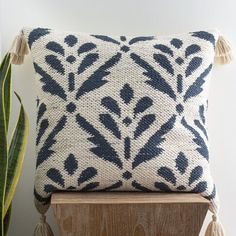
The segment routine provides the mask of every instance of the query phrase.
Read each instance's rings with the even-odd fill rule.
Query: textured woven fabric
[[[206,113],[208,105],[208,90],[214,55],[214,50],[218,35],[216,31],[208,32],[202,31],[170,36],[114,37],[81,33],[63,32],[40,28],[31,29],[27,28],[23,30],[32,53],[34,66],[36,74],[38,115],[37,120],[37,135],[36,146],[37,156],[35,184],[35,194],[36,202],[46,206],[49,202],[51,193],[58,190],[83,191],[165,191],[194,192],[199,193],[211,200],[215,200],[216,192],[209,168],[209,156]]]

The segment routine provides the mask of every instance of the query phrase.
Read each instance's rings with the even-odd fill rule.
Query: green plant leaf
[[[4,236],[6,236],[7,235],[10,223],[11,215],[12,203],[9,208],[8,209],[8,210],[4,219]]]
[[[11,85],[12,87],[11,78],[11,66],[10,66],[6,74],[6,77],[4,85],[4,101],[5,111],[6,127],[6,131],[8,131],[10,115],[11,107]]]
[[[21,100],[19,96],[15,93],[17,97],[21,104],[20,112],[19,115],[17,123],[12,137],[10,146],[9,151],[7,180],[6,188],[5,201],[4,212],[4,216],[5,216],[12,201],[16,188],[20,175],[22,168],[24,156],[27,144],[28,136],[29,124],[27,115],[21,102]]]
[[[11,65],[10,64],[10,54],[6,54],[2,63],[0,67],[0,215],[0,235],[4,235],[4,212],[5,192],[6,180],[7,176],[8,160],[7,139],[7,132],[6,117],[5,102],[4,104],[5,96],[4,94],[5,90],[4,86],[7,78],[8,72]]]

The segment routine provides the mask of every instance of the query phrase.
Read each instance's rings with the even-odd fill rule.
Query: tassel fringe
[[[215,63],[220,64],[226,64],[230,63],[233,59],[232,51],[230,43],[222,36],[219,36],[219,37],[216,44],[215,53]]]
[[[52,231],[52,230],[49,225],[46,221],[46,216],[43,214],[42,213],[40,220],[40,221],[36,226],[35,230],[34,231],[34,236],[52,236],[54,235]]]
[[[210,208],[209,208],[212,213],[213,213],[212,218],[212,220],[209,224],[206,230],[205,235],[206,236],[225,236],[224,229],[218,218],[218,204],[214,204],[216,203],[213,201],[211,201]]]
[[[24,60],[24,56],[28,54],[29,52],[28,45],[26,40],[22,32],[20,35],[16,36],[16,37],[13,42],[12,46],[10,50],[11,56],[11,60],[12,64],[16,64],[17,65],[23,64]]]

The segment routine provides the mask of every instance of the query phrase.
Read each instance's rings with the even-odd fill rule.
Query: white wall
[[[184,0],[179,1],[167,0],[163,1],[159,0],[93,0],[39,0],[0,0],[0,29],[2,53],[5,53],[14,37],[23,26],[39,26],[67,30],[120,35],[125,34],[137,35],[168,34],[218,27],[231,41],[234,46],[236,45],[236,28],[234,22],[235,18],[236,2],[232,0],[221,1],[217,0],[200,0],[196,1]],[[235,60],[231,65],[216,67],[213,74],[210,98],[210,117],[209,121],[211,141],[211,161],[212,173],[216,181],[221,199],[221,209],[220,216],[227,232],[227,236],[235,236],[236,186],[235,182],[236,178],[235,138],[236,128],[236,95]],[[28,56],[24,65],[14,68],[14,83],[13,87],[21,96],[30,117],[30,136],[23,171],[14,201],[13,210],[13,216],[9,236],[15,236],[32,235],[33,229],[38,219],[38,215],[33,204],[33,185],[35,162],[34,144],[35,134],[35,95],[32,62]],[[13,114],[16,118],[17,111],[16,106],[18,101],[14,100]],[[49,213],[50,222],[55,228],[53,216]]]

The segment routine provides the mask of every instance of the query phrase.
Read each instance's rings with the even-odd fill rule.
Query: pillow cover
[[[201,31],[171,36],[151,36],[129,37],[125,36],[115,37],[82,33],[61,32],[43,28],[25,28],[23,32],[32,54],[38,91],[37,105],[38,109],[36,150],[37,156],[35,182],[35,192],[36,205],[48,205],[51,193],[59,190],[90,191],[165,191],[194,192],[199,193],[211,200],[215,200],[216,190],[209,169],[209,153],[207,127],[208,90],[215,51],[215,46],[218,36],[217,31]]]

